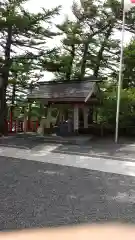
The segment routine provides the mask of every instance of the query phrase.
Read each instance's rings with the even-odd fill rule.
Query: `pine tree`
[[[56,27],[62,32],[63,36],[62,44],[60,49],[58,49],[53,62],[56,67],[53,68],[56,73],[56,79],[71,80],[69,79],[75,78],[84,79],[85,75],[95,75],[95,77],[99,77],[106,73],[108,74],[115,69],[119,52],[119,41],[114,40],[113,37],[114,29],[119,28],[120,22],[119,13],[121,9],[120,3],[114,0],[113,3],[109,1],[105,3],[97,1],[89,1],[81,2],[81,7],[74,3],[72,8],[75,19],[74,21],[70,21],[67,19],[61,24]]]
[[[41,77],[43,76],[40,70],[40,66],[39,68],[39,72],[37,72],[38,68],[36,64],[35,66],[34,60],[29,59],[21,58],[20,55],[17,59],[17,56],[14,62],[13,61],[9,73],[8,87],[7,90],[6,98],[8,102],[11,106],[12,117],[14,113],[14,106],[19,102],[21,103],[26,102],[27,95],[29,94],[31,88],[33,88]],[[36,69],[36,73],[35,71]]]
[[[124,51],[123,66],[122,83],[122,87],[123,89],[134,88],[135,86],[135,41],[133,38],[130,43],[125,47]],[[118,81],[119,71],[117,67],[116,71],[113,71],[112,75],[112,79],[113,77],[115,82],[117,82]],[[119,62],[118,63],[119,65]]]
[[[49,28],[45,28],[43,24],[45,21],[49,25],[52,17],[59,13],[59,8],[51,9],[53,10],[48,10],[42,9],[42,11],[36,14],[30,13],[23,8],[22,4],[27,1],[23,0],[8,0],[4,2],[0,2],[1,13],[0,24],[0,38],[3,55],[1,59],[1,73],[2,79],[0,89],[0,100],[1,104],[0,111],[0,133],[4,134],[6,132],[5,123],[7,115],[6,96],[6,92],[9,78],[10,70],[15,59],[15,56],[19,55],[18,51],[24,52],[23,59],[30,60],[34,60],[38,62],[38,58],[42,56],[42,55],[46,55],[48,50],[43,50],[45,49],[45,45],[47,38],[51,38],[57,35],[57,33],[52,32]]]
[[[114,30],[119,24],[119,14],[121,7],[120,2],[113,0],[115,1],[107,1],[104,3],[103,1],[99,2],[93,1],[82,1],[82,11],[81,9],[82,17],[82,21],[86,34],[86,39],[83,44],[83,48],[81,48],[82,54],[82,58],[80,63],[81,67],[81,77],[85,76],[85,74],[89,74],[89,72],[97,77],[102,75],[109,70],[114,63],[115,66],[116,62],[115,59],[116,53],[119,53],[119,41],[113,40],[112,35],[113,37]],[[78,13],[78,9],[76,12]]]

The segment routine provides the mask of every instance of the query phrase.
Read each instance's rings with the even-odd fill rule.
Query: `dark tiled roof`
[[[27,97],[29,98],[36,99],[40,98],[47,99],[72,98],[83,98],[85,99],[91,91],[91,95],[93,93],[96,85],[96,82],[88,81],[75,81],[77,82],[65,83],[43,83],[39,84],[39,85],[38,89],[33,90],[32,94]]]

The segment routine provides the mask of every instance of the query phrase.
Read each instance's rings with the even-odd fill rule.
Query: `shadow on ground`
[[[121,138],[119,143],[115,144],[113,139],[109,138],[108,139],[104,139],[100,138],[101,139],[92,139],[87,145],[85,144],[72,145],[70,144],[64,143],[60,145],[59,142],[57,148],[51,152],[62,154],[65,154],[89,156],[94,157],[98,155],[107,158],[118,157],[118,159],[123,157],[126,158],[134,158],[135,154],[135,140],[133,139],[127,139]],[[39,150],[43,146],[49,143],[49,140],[47,140],[43,137],[38,136],[34,135],[19,134],[14,136],[4,138],[0,138],[0,146],[11,147],[13,147],[21,149],[34,149],[35,147],[39,147]],[[57,144],[57,140],[56,143],[54,144]]]
[[[109,159],[109,158],[112,159],[112,157],[116,157],[114,158],[120,160],[120,158],[124,157],[124,159],[128,158],[135,158],[135,140],[131,140],[123,139],[117,144],[116,145],[112,139],[101,139],[99,140],[93,140],[88,144],[90,145],[61,145],[57,147],[57,148],[53,150],[54,153],[65,154],[77,155],[82,156],[88,156],[92,157],[99,156]]]
[[[3,138],[0,138],[0,146],[9,147],[13,147],[21,149],[31,149],[35,147],[44,143],[44,139],[41,137],[30,135],[20,134],[22,135],[16,135]]]
[[[19,229],[34,227],[54,226],[76,224],[92,222],[118,221],[123,222],[130,222],[135,223],[135,178],[131,177],[88,170],[56,165],[54,164],[42,163],[11,158],[0,157],[0,230],[6,230],[21,228]]]

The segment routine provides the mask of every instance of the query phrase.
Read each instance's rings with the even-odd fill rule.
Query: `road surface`
[[[65,146],[53,144],[43,144],[43,143],[32,145],[33,144],[25,141],[25,146],[15,144],[8,146],[1,143],[0,150],[0,230],[23,229],[23,228],[40,227],[78,224],[82,223],[101,222],[111,221],[116,222],[135,222],[135,168],[133,158],[124,159],[116,158],[93,156],[77,152],[77,146],[72,146],[72,151],[63,153],[61,149],[65,149]]]

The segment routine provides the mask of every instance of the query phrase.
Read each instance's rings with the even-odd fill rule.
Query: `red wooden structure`
[[[24,122],[21,120],[13,120],[11,114],[10,116],[10,120],[7,120],[5,124],[9,125],[8,126],[8,132],[11,133],[23,132],[24,130]],[[39,121],[31,121],[28,123],[27,121],[27,126],[29,126],[29,128],[27,128],[27,131],[30,132],[36,132],[39,126]]]
[[[6,123],[8,126],[8,132],[11,133],[23,132],[24,130],[24,126],[23,128],[24,122],[19,120],[20,121],[16,120],[12,121],[11,120],[7,120]],[[39,124],[39,123],[38,121],[34,122],[36,121],[30,121],[29,127],[30,125],[29,129],[26,130],[29,132],[36,132],[38,128]]]
[[[14,120],[12,116],[12,112],[10,112],[9,120],[7,120],[5,124],[7,124],[8,128],[8,132],[11,133],[23,132],[24,130],[24,121],[22,120]],[[39,121],[29,121],[31,122],[27,122],[27,131],[30,132],[36,132],[39,126]]]

